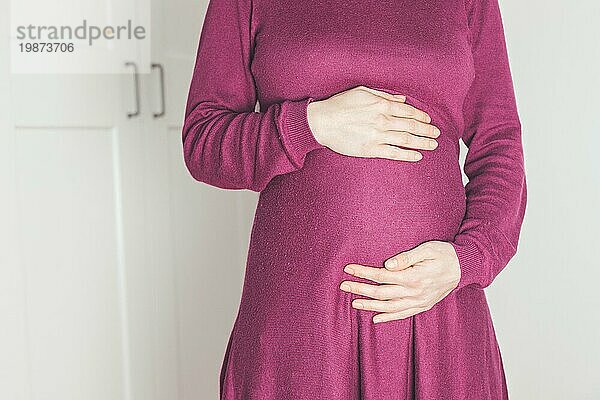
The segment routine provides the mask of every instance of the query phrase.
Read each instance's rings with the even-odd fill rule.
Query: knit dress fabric
[[[182,135],[185,164],[194,179],[224,189],[244,189],[260,192],[250,239],[241,301],[220,370],[220,398],[227,400],[281,400],[508,399],[502,360],[484,289],[492,283],[516,252],[526,204],[526,186],[521,131],[498,0],[210,0],[205,16],[189,92]],[[423,158],[416,162],[342,155],[317,142],[307,120],[307,104],[360,85],[406,95],[408,103],[428,113],[441,132],[436,150],[422,150]],[[458,286],[430,309],[405,319],[375,324],[371,321],[376,312],[352,308],[351,301],[361,297],[338,289],[343,279],[376,284],[343,272],[344,265],[351,263],[382,267],[385,259],[430,240],[448,241],[455,247],[462,273]],[[468,149],[464,169],[469,181],[463,185],[459,160],[459,142],[462,138]]]

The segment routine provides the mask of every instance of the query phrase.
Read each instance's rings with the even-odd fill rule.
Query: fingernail
[[[340,285],[340,289],[346,291],[350,291],[351,289],[350,285],[348,283],[344,282]]]
[[[361,301],[359,301],[355,300],[355,302],[354,300],[352,304],[353,306],[353,307],[362,309],[363,307],[364,309],[364,303]]]
[[[377,316],[375,316],[374,318],[373,316],[373,321],[374,323],[378,323],[383,322],[382,318]]]
[[[385,262],[385,268],[390,269],[395,269],[398,265],[398,263],[396,259],[390,259]]]
[[[350,266],[346,266],[344,269],[345,272],[350,274],[354,274],[354,269]]]

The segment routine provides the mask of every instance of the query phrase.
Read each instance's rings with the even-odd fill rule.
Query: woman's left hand
[[[371,284],[354,281],[343,281],[340,286],[342,290],[371,298],[371,299],[357,298],[351,303],[354,308],[379,312],[373,318],[373,322],[384,322],[406,318],[431,308],[446,296],[457,286],[460,279],[460,272],[459,261],[453,247],[450,243],[439,241],[427,241],[410,250],[398,254],[386,260],[383,267],[374,267],[356,264],[347,264],[344,271],[354,276],[371,280],[379,284]]]

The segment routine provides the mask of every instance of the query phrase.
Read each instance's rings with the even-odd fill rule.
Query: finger
[[[381,139],[385,141],[385,144],[404,147],[409,148],[427,150],[433,150],[438,146],[438,142],[436,140],[414,135],[410,133],[406,132],[394,131],[390,130],[388,131],[384,131],[381,135]]]
[[[369,157],[380,158],[403,161],[415,162],[421,160],[423,156],[420,152],[414,150],[404,149],[392,145],[384,144],[373,146],[373,147],[368,155]]]
[[[344,291],[380,300],[387,300],[402,297],[406,294],[406,290],[400,286],[396,285],[382,284],[377,284],[377,285],[360,282],[350,281],[343,281],[340,285],[340,289]]]
[[[412,133],[412,134],[429,138],[436,138],[440,136],[440,130],[436,126],[414,119],[403,117],[392,116],[384,122],[386,129],[392,131],[400,131]]]
[[[391,271],[396,271],[405,269],[421,261],[434,258],[435,254],[434,248],[427,243],[429,242],[425,242],[410,250],[402,252],[390,258],[384,262],[384,267]]]
[[[406,100],[406,96],[404,95],[398,94],[394,94],[373,88],[365,86],[360,86],[361,89],[380,97],[382,97],[389,100],[393,102],[398,102],[402,103]]]
[[[407,309],[413,308],[418,306],[418,302],[416,300],[409,298],[404,299],[396,300],[379,300],[361,299],[357,299],[353,300],[352,305],[353,308],[369,311],[384,312],[388,313],[397,312],[401,312]]]
[[[387,106],[387,114],[392,116],[417,120],[422,122],[428,124],[432,121],[431,116],[426,112],[406,103],[390,102]]]
[[[403,319],[413,316],[427,310],[425,308],[419,307],[415,307],[399,312],[383,313],[377,314],[372,318],[374,323],[386,322]]]
[[[345,272],[357,277],[368,279],[375,282],[380,283],[396,284],[398,280],[397,273],[386,269],[387,268],[366,266],[358,264],[348,264],[344,269]]]

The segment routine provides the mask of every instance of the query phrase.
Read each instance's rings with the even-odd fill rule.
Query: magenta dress
[[[484,290],[515,255],[526,204],[526,187],[521,131],[498,0],[211,0],[204,20],[187,105],[182,137],[186,167],[196,180],[224,189],[246,189],[260,192],[249,247],[242,298],[220,371],[220,397],[225,400],[282,400],[507,399],[506,378]],[[419,162],[345,156],[318,143],[310,130],[306,112],[308,103],[360,85],[407,95],[407,102],[429,113],[441,132],[437,149],[425,151]],[[405,319],[376,324],[371,321],[376,312],[354,309],[350,302],[359,296],[338,289],[344,279],[370,282],[347,274],[342,270],[348,262],[382,267],[385,259],[429,240],[448,241],[454,246],[461,264],[460,285],[431,309]],[[459,163],[459,139],[469,147],[464,169],[470,183],[463,185]]]

